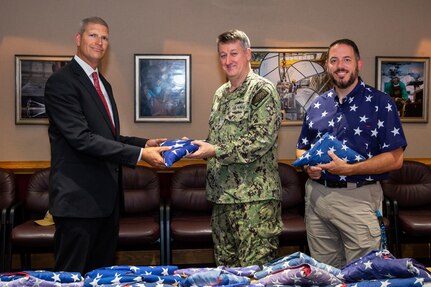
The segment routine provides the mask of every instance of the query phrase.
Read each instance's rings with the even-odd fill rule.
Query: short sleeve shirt
[[[334,89],[329,90],[317,98],[310,106],[307,112],[301,132],[297,144],[297,148],[307,150],[311,148],[313,143],[327,132],[331,134],[341,141],[349,147],[368,159],[376,155],[394,150],[401,147],[405,148],[407,143],[396,106],[390,96],[374,88],[366,85],[360,78],[357,85],[344,99],[340,105],[339,100]],[[387,173],[375,175],[368,175],[342,176],[330,174],[326,171],[322,173],[322,179],[334,181],[346,181],[350,182],[368,180],[381,180],[387,177]]]

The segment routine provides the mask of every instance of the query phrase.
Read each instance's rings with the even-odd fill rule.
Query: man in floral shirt
[[[321,95],[313,102],[308,110],[297,145],[297,158],[309,150],[316,141],[327,132],[347,146],[362,155],[367,160],[349,164],[330,151],[328,153],[332,160],[328,163],[303,167],[309,177],[306,186],[306,224],[308,240],[311,256],[320,261],[339,268],[374,249],[379,249],[381,231],[375,210],[381,211],[383,194],[379,181],[386,178],[388,172],[402,167],[404,150],[407,144],[395,104],[391,98],[386,94],[366,85],[358,75],[362,65],[358,48],[354,42],[348,39],[340,39],[330,45],[326,64],[327,72],[335,87]]]

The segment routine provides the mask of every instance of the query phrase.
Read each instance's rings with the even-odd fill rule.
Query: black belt
[[[357,188],[361,187],[365,185],[375,184],[378,182],[376,181],[368,181],[350,182],[340,181],[340,182],[324,180],[323,179],[319,179],[317,180],[313,180],[316,182],[330,188]]]

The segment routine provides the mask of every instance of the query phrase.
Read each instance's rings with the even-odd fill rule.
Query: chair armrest
[[[392,214],[396,217],[397,217],[399,213],[398,203],[395,199],[393,202],[393,210],[394,214]]]
[[[170,239],[170,222],[171,218],[170,209],[170,204],[168,203],[166,203],[165,208],[165,221],[166,233],[167,237],[166,238],[169,245]]]
[[[390,218],[391,218],[393,212],[392,211],[391,204],[391,200],[389,198],[385,197],[384,196],[383,205],[383,212],[385,217]]]
[[[166,244],[166,264],[168,265],[172,264],[171,236],[170,231],[170,221],[171,217],[170,212],[170,207],[169,203],[166,203],[165,208],[165,220]]]
[[[19,201],[13,205],[12,206],[10,209],[9,214],[7,221],[8,224],[12,227],[16,226],[18,224],[22,223],[24,220],[24,203],[23,201]]]
[[[165,206],[162,202],[159,207],[160,211],[159,221],[160,227],[160,265],[166,265],[166,232],[165,227],[166,217],[165,210]]]
[[[1,218],[1,226],[4,226],[6,224],[7,220],[8,208],[4,208],[2,209]]]
[[[2,209],[1,216],[1,224],[4,225],[8,224],[9,222],[8,216],[11,208],[17,203],[17,201],[13,201],[12,203]]]

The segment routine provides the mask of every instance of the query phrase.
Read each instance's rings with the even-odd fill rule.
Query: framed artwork
[[[330,81],[325,71],[325,63],[327,56],[327,48],[257,48],[251,48],[252,54],[251,65],[254,72],[270,80],[275,86],[280,96],[282,109],[282,125],[302,125],[306,111],[314,99],[324,92],[331,88]]]
[[[427,109],[428,105],[429,73],[429,64],[430,58],[422,57],[386,57],[376,56],[376,88],[389,94],[394,100],[402,122],[428,122],[428,113]]]
[[[191,55],[135,55],[135,122],[191,122]]]
[[[45,110],[44,91],[46,82],[51,74],[67,64],[72,58],[72,56],[43,56],[21,55],[15,55],[15,64],[16,78],[15,82],[16,88],[16,113],[15,124],[48,124],[48,117]]]

